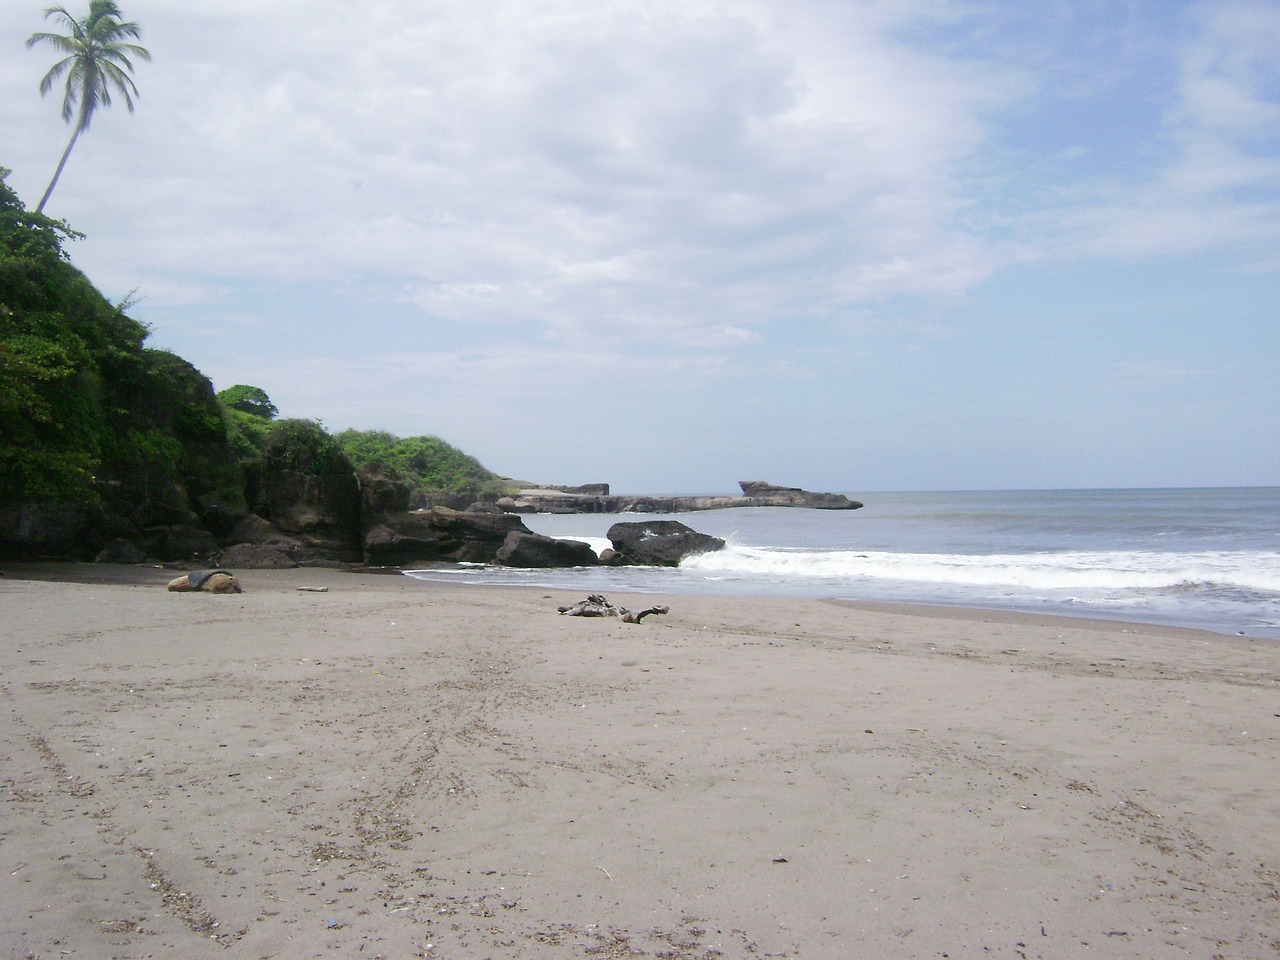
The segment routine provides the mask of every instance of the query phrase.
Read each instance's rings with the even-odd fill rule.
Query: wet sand
[[[557,616],[556,607],[582,598],[562,591],[427,584],[400,577],[318,570],[246,571],[241,596],[167,593],[171,569],[11,566],[0,583],[0,955],[7,957],[154,958],[985,957],[1273,957],[1280,953],[1280,643],[1162,628],[930,608],[879,608],[842,602],[610,596],[626,606],[670,605],[641,624]]]

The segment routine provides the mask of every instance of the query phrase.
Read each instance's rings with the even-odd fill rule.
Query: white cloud
[[[757,325],[779,312],[813,316],[888,290],[949,290],[982,279],[992,266],[953,219],[962,201],[953,168],[983,140],[977,110],[1002,94],[996,74],[922,54],[887,39],[886,30],[927,9],[834,3],[599,2],[434,4],[426,13],[389,0],[352,9],[333,0],[249,8],[134,1],[125,12],[142,23],[156,61],[138,71],[143,98],[136,118],[110,117],[91,132],[110,161],[97,169],[76,155],[58,194],[59,210],[101,232],[100,190],[109,182],[128,201],[129,223],[111,226],[122,247],[98,262],[133,285],[158,271],[293,281],[355,280],[366,271],[401,279],[403,297],[452,322],[541,316],[565,337],[603,329],[614,335],[703,340],[697,329]]]
[[[1198,17],[1199,34],[1183,53],[1179,118],[1193,126],[1248,138],[1275,130],[1280,120],[1280,105],[1274,101],[1279,66],[1275,52],[1280,43],[1280,6],[1257,0],[1232,0],[1202,5]]]
[[[1143,257],[1235,249],[1242,261],[1274,259],[1260,250],[1273,249],[1280,237],[1280,153],[1280,63],[1274,56],[1280,45],[1280,6],[1256,0],[1215,1],[1196,6],[1186,20],[1191,36],[1175,51],[1178,83],[1163,116],[1164,150],[1151,145],[1141,180],[1130,175],[1089,191],[1077,190],[1068,194],[1072,205],[1037,217],[1062,248],[1094,256]]]
[[[1081,299],[1078,316],[1096,315],[1091,264],[1133,266],[1139,289],[1160,290],[1168,256],[1204,255],[1196,267],[1260,285],[1275,271],[1279,236],[1277,5],[1259,0],[1096,0],[1043,4],[1014,0],[479,0],[372,0],[357,7],[334,0],[124,0],[155,60],[138,66],[138,114],[113,109],[78,144],[49,209],[89,235],[72,249],[75,262],[115,300],[136,287],[157,342],[187,356],[220,385],[260,382],[290,415],[443,435],[477,451],[546,450],[546,434],[608,417],[620,430],[666,442],[673,421],[710,407],[688,442],[755,448],[765,424],[781,438],[789,419],[765,420],[778,399],[815,410],[811,430],[850,431],[839,457],[864,460],[842,406],[899,418],[880,429],[897,444],[917,443],[922,398],[894,407],[894,392],[932,386],[911,364],[934,364],[981,387],[1041,359],[1002,354],[1065,289]],[[20,46],[42,24],[39,8],[1,4],[0,129],[11,183],[30,201],[38,197],[68,137],[54,102],[35,93],[49,56]],[[582,458],[620,458],[622,439],[604,438]],[[1078,273],[1043,292],[1019,284],[1058,271]],[[982,370],[940,362],[944,347]]]
[[[1198,36],[1183,52],[1179,101],[1170,114],[1170,124],[1183,152],[1169,174],[1170,186],[1190,194],[1222,192],[1261,185],[1280,186],[1280,161],[1275,152],[1280,140],[1280,64],[1275,55],[1280,46],[1280,6],[1248,0],[1204,6],[1200,11]]]

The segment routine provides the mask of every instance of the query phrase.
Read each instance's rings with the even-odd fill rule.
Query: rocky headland
[[[607,482],[570,487],[561,486],[531,487],[520,490],[515,496],[500,498],[496,505],[507,513],[675,513],[743,507],[792,507],[831,510],[850,510],[860,508],[864,505],[841,494],[808,492],[799,488],[779,486],[765,481],[739,481],[741,495],[681,496],[613,495]]]
[[[93,559],[99,562],[214,565],[244,569],[271,569],[304,566],[400,569],[448,563],[477,563],[533,568],[627,565],[677,566],[686,556],[722,549],[725,542],[670,519],[614,523],[607,533],[612,546],[599,555],[586,543],[548,537],[527,529],[520,513],[671,513],[750,506],[853,510],[863,505],[838,494],[815,493],[761,482],[741,482],[742,496],[613,496],[606,485],[529,488],[494,502],[476,502],[463,509],[440,505],[412,510],[408,489],[385,478],[359,477],[345,467],[327,474],[263,471],[253,511],[243,509],[220,516],[217,524],[190,515],[133,531],[109,530],[76,511],[41,511],[33,507],[0,513],[0,540],[9,559]]]
[[[724,546],[679,524],[619,524],[609,533],[613,546],[601,558],[587,545],[538,536],[518,516],[525,512],[670,513],[740,506],[791,506],[846,510],[861,506],[847,498],[756,482],[743,483],[740,497],[616,497],[607,484],[546,488],[504,479],[436,436],[397,437],[385,431],[348,429],[333,435],[318,421],[280,417],[264,389],[240,383],[215,393],[212,382],[187,359],[146,345],[150,330],[104,296],[70,261],[63,242],[76,235],[67,224],[31,211],[4,181],[8,170],[0,169],[0,428],[0,562],[82,561],[196,567],[396,567],[439,562],[497,563],[513,566],[577,566],[593,564],[676,564],[687,554]]]

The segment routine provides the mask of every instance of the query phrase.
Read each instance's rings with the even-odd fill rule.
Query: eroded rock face
[[[408,485],[400,481],[363,471],[359,476],[364,511],[367,516],[375,516],[390,513],[401,513],[409,511],[411,500],[411,491]]]
[[[361,559],[362,515],[362,492],[353,469],[344,458],[305,470],[295,469],[287,462],[267,458],[261,470],[252,504],[257,515],[266,519],[280,532],[300,543],[295,558],[355,562]]]
[[[21,559],[53,555],[75,555],[77,546],[89,522],[85,509],[76,503],[29,503],[0,505],[0,555]]]
[[[405,513],[388,516],[365,532],[363,543],[364,562],[370,566],[401,566],[435,562],[446,559],[439,538],[426,522],[415,518],[414,514]]]
[[[677,521],[655,520],[654,521],[622,522],[612,525],[606,534],[613,545],[613,553],[608,562],[619,565],[677,566],[687,556],[719,550],[725,546],[725,540],[700,533]]]
[[[255,514],[248,514],[238,522],[229,534],[229,538],[232,543],[266,544],[284,537],[270,522]]]

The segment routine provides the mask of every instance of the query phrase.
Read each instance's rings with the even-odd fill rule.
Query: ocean
[[[866,505],[856,512],[786,508],[738,508],[667,515],[524,515],[525,526],[544,535],[588,541],[598,552],[610,545],[605,533],[614,522],[670,518],[727,541],[726,550],[687,559],[679,568],[579,568],[567,570],[526,570],[481,566],[437,567],[408,573],[420,579],[540,586],[562,592],[567,603],[589,593],[633,592],[829,598],[931,604],[1069,615],[1198,628],[1280,640],[1280,487],[1252,488],[849,493]]]

